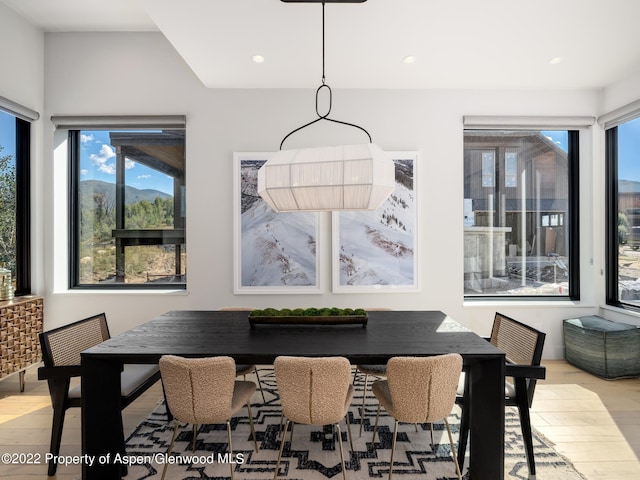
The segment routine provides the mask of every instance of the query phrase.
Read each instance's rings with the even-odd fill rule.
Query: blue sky
[[[568,151],[568,134],[566,130],[564,131],[542,131],[541,133],[549,138],[561,148],[565,151]]]
[[[115,166],[116,162],[115,149],[109,143],[109,131],[81,131],[81,180],[99,180],[115,184]],[[126,160],[125,167],[125,179],[126,185],[141,189],[155,189],[173,196],[173,179],[167,175],[130,160]]]
[[[637,118],[618,127],[618,177],[622,180],[629,180],[640,181],[640,118]]]
[[[5,156],[9,154],[13,154],[15,151],[15,117],[12,116],[0,110],[0,144],[3,148],[2,152],[0,155]]]

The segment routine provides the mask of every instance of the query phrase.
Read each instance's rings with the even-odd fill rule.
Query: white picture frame
[[[418,291],[418,239],[417,190],[418,153],[413,151],[407,152],[387,152],[396,165],[396,189],[377,211],[348,211],[332,213],[332,292],[337,293],[393,293]]]
[[[310,294],[321,293],[320,283],[318,245],[319,239],[319,217],[317,213],[304,212],[292,213],[279,213],[272,210],[257,193],[257,170],[271,156],[271,152],[236,152],[233,154],[234,170],[234,294]]]

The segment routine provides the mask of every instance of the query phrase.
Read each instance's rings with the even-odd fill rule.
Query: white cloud
[[[560,141],[555,141],[553,137],[546,135],[544,136],[550,141],[557,145],[561,145],[563,143]]]
[[[94,140],[94,136],[92,135],[81,134],[81,142],[82,144],[86,144],[90,143]]]
[[[125,169],[129,170],[135,167],[135,162],[127,158],[125,160]]]
[[[141,179],[146,179],[151,178],[151,175],[150,174],[146,174],[144,175],[140,175],[136,178]]]
[[[99,165],[98,170],[104,173],[112,175],[115,175],[116,171],[115,166],[115,164],[108,164],[104,163],[104,164]]]
[[[96,165],[103,165],[111,158],[115,157],[115,153],[113,149],[109,145],[103,144],[98,154],[90,154],[90,160]]]
[[[87,169],[81,169],[80,172],[81,175],[84,176],[88,174],[89,173]]]
[[[89,157],[93,164],[97,166],[99,171],[111,175],[115,174],[115,163],[107,163],[109,159],[115,157],[115,152],[109,145],[103,144],[98,154],[91,154]]]

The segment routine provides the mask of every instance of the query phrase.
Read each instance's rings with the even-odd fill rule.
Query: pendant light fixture
[[[258,172],[258,193],[270,207],[279,212],[294,211],[376,210],[395,189],[395,168],[392,161],[379,146],[372,143],[371,137],[365,129],[354,124],[330,118],[332,102],[332,90],[325,81],[325,3],[362,3],[367,0],[281,0],[286,3],[322,3],[322,84],[316,89],[316,113],[318,118],[293,130],[284,137],[280,145],[280,150],[270,157]],[[370,143],[298,149],[299,150],[282,150],[283,145],[289,136],[322,120],[357,128],[366,134]],[[319,112],[319,95],[323,92],[328,95],[328,108],[325,114]]]

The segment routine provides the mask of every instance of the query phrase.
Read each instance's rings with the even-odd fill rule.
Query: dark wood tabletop
[[[119,359],[127,363],[157,363],[161,355],[170,354],[191,357],[225,355],[231,356],[239,363],[272,364],[277,355],[328,356],[344,356],[354,363],[385,363],[392,356],[418,356],[435,355],[455,352],[463,355],[466,363],[490,355],[503,354],[500,350],[440,311],[371,311],[366,327],[359,325],[260,325],[250,328],[247,312],[231,311],[171,311],[117,336],[84,352],[97,357],[107,356],[112,360]]]
[[[473,332],[464,327],[440,311],[370,311],[366,327],[359,325],[257,325],[251,329],[247,312],[229,311],[171,311],[82,352],[82,368],[83,410],[82,414],[83,454],[94,455],[123,451],[124,442],[119,405],[120,371],[124,363],[157,363],[162,355],[168,354],[193,357],[226,355],[233,357],[237,363],[254,364],[271,364],[278,355],[311,356],[344,356],[354,364],[380,364],[395,356],[430,356],[449,353],[461,353],[470,382],[469,390],[471,423],[469,472],[472,480],[502,480],[504,476],[504,353]],[[83,465],[83,478],[87,480],[120,478],[119,465],[96,464],[92,466]]]

